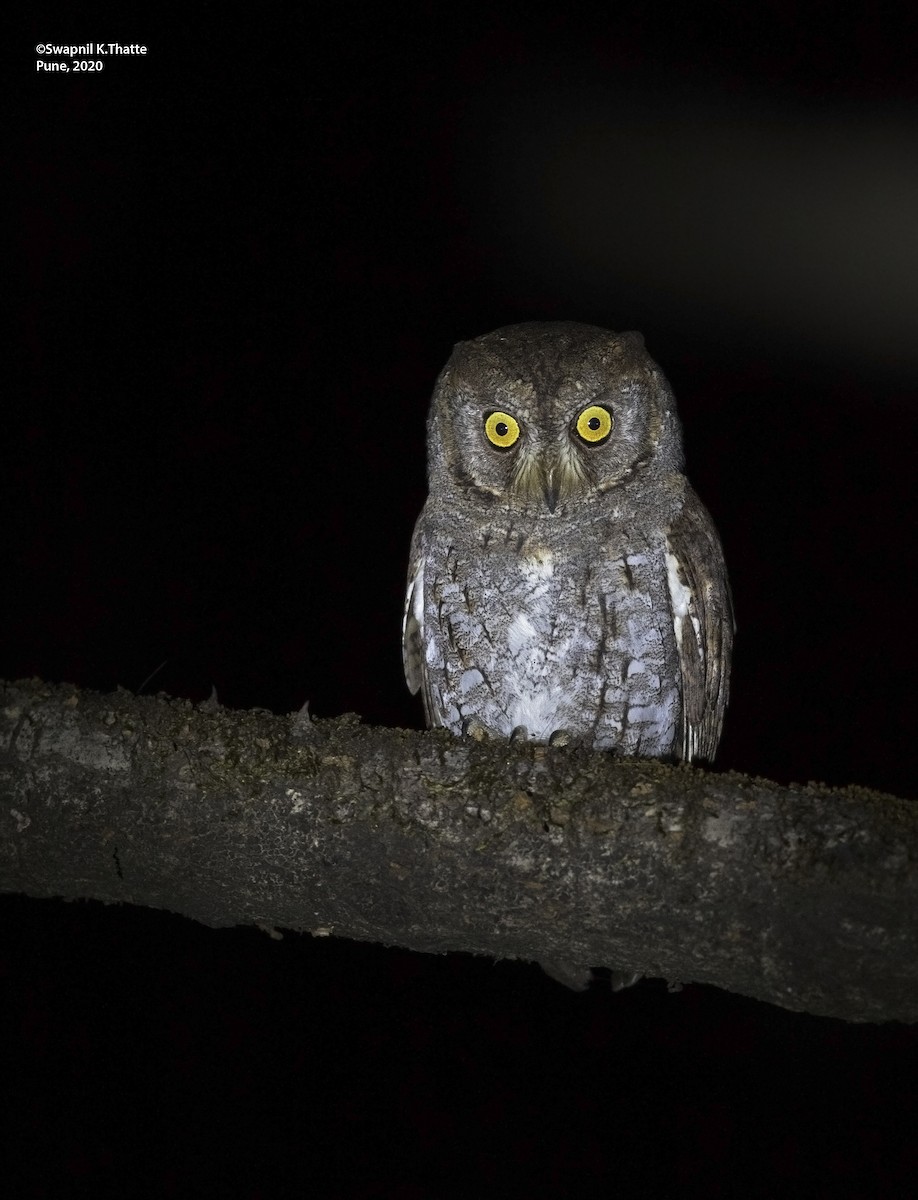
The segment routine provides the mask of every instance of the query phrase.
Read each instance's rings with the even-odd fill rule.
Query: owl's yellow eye
[[[485,421],[485,432],[488,439],[496,448],[507,449],[514,445],[520,437],[520,427],[515,418],[505,412],[497,411],[490,414]]]
[[[597,405],[591,405],[584,409],[577,418],[576,425],[577,434],[585,441],[592,444],[597,444],[605,440],[609,435],[613,426],[613,417],[607,408]]]

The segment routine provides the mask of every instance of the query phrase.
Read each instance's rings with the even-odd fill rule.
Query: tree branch
[[[918,1021],[918,805],[858,788],[782,787],[767,781],[579,751],[456,740],[451,735],[361,727],[353,716],[315,723],[304,714],[285,717],[120,692],[105,696],[32,680],[0,685],[0,889],[40,897],[90,898],[170,909],[212,926],[254,923],[379,942],[435,953],[455,950],[555,964],[570,972],[591,966],[629,967],[647,975],[709,983],[789,1008],[854,1020]]]

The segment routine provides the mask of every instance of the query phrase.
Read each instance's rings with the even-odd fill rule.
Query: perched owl
[[[412,693],[421,690],[428,724],[479,737],[516,738],[674,760],[712,759],[718,745],[727,698],[733,630],[730,593],[718,535],[708,514],[684,476],[681,434],[671,389],[636,332],[618,334],[593,326],[564,322],[515,324],[455,347],[435,386],[428,425],[429,495],[413,536],[403,635],[405,675]]]

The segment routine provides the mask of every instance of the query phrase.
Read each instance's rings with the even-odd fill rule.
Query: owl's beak
[[[574,495],[583,485],[583,475],[578,469],[578,464],[570,455],[530,453],[521,457],[516,468],[512,489],[520,496],[531,502],[537,502],[540,498],[550,514],[554,513],[560,501]]]
[[[550,513],[554,513],[560,496],[560,471],[555,466],[545,470],[543,474],[543,495],[545,503]]]

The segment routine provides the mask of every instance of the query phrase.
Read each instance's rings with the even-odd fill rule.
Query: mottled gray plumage
[[[513,325],[456,346],[435,387],[428,426],[429,496],[414,531],[404,627],[404,665],[409,688],[422,693],[428,724],[479,736],[524,736],[539,742],[571,742],[624,754],[691,760],[714,758],[727,700],[733,624],[728,584],[717,532],[684,475],[680,428],[671,389],[636,333],[619,334],[574,322]]]

